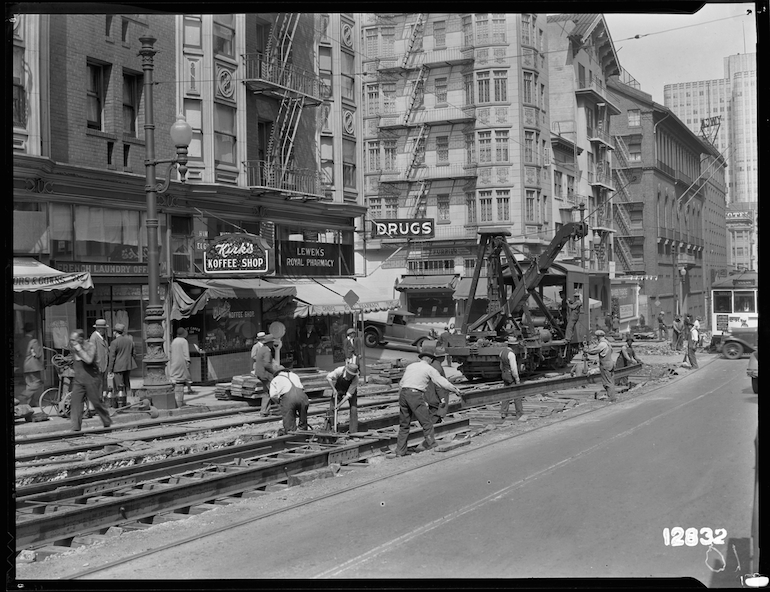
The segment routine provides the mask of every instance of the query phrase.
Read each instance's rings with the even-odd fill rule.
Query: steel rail
[[[241,464],[209,464],[210,473],[199,476],[204,478],[186,478],[182,476],[165,476],[166,482],[148,482],[140,491],[141,483],[119,485],[113,490],[96,490],[100,498],[78,499],[76,503],[60,503],[53,512],[44,502],[25,509],[35,513],[17,512],[16,537],[16,551],[59,541],[79,534],[146,518],[248,491],[298,473],[325,467],[332,463],[343,463],[352,461],[381,450],[395,443],[397,436],[395,432],[375,438],[367,438],[319,450],[297,452],[290,450],[280,453],[282,458],[272,459],[262,457],[253,461],[256,466]],[[471,420],[465,417],[434,426],[438,436],[445,435],[467,429]],[[421,427],[410,430],[409,441],[421,440],[423,436]],[[308,442],[303,438],[302,447]]]

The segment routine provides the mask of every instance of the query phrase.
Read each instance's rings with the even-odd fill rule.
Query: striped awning
[[[457,280],[456,275],[409,275],[403,277],[396,287],[397,291],[428,289],[439,289],[454,290]]]

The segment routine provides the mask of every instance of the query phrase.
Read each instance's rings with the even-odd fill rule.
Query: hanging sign
[[[210,274],[232,274],[236,273],[263,274],[270,272],[270,249],[264,238],[254,235],[243,233],[223,235],[210,242],[203,254],[204,272]]]
[[[434,219],[424,218],[418,218],[416,219],[398,219],[376,220],[372,220],[372,238],[390,238],[394,239],[403,238],[429,238],[435,235]]]

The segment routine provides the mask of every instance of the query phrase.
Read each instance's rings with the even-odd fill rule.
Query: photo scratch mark
[[[735,571],[740,571],[741,566],[739,557],[734,542],[731,546],[735,556],[737,564]]]
[[[712,545],[710,545],[707,551],[705,563],[708,568],[713,572],[718,573],[723,571],[726,567],[726,563],[724,557],[718,549]],[[709,563],[709,554],[712,550],[719,555],[719,560],[722,566],[717,569],[713,568]],[[715,561],[715,565],[719,565],[718,561]]]

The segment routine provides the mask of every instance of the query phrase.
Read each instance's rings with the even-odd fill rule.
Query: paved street
[[[747,570],[754,469],[753,442],[757,427],[757,397],[751,393],[744,364],[718,358],[698,372],[683,377],[649,394],[494,444],[283,514],[279,514],[219,535],[211,536],[98,576],[114,578],[134,577],[137,572],[165,578],[384,578],[407,577],[488,578],[597,577],[693,577],[709,586],[735,586]],[[677,527],[713,530],[714,538],[725,528],[727,535],[710,545],[665,546],[664,529]]]

